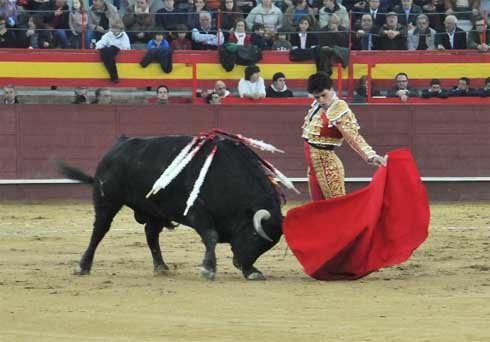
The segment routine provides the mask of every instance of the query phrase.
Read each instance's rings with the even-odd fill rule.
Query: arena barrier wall
[[[237,66],[229,73],[220,65],[217,51],[175,51],[173,58],[173,71],[167,74],[162,71],[157,63],[153,63],[144,69],[138,64],[146,51],[141,50],[121,51],[117,58],[120,81],[117,85],[111,83],[100,59],[98,50],[0,49],[0,82],[13,84],[19,86],[46,87],[77,87],[81,86],[96,87],[136,87],[141,88],[154,87],[163,83],[172,88],[211,88],[218,79],[225,80],[230,88],[236,89],[239,79],[244,75],[244,66]],[[443,87],[453,87],[461,76],[470,77],[472,87],[482,87],[485,78],[490,77],[490,55],[468,50],[455,51],[432,51],[428,54],[417,51],[351,51],[348,66],[344,69],[334,66],[332,77],[341,80],[340,86],[351,95],[360,77],[368,74],[368,66],[371,66],[372,87],[376,89],[388,89],[394,86],[394,77],[399,72],[406,72],[410,79],[410,87],[428,87],[429,79],[440,78]],[[289,62],[288,52],[276,51],[264,51],[262,60],[258,63],[263,77],[269,83],[274,73],[280,71],[286,74],[289,87],[294,88],[305,89],[305,79],[317,69],[312,61],[300,62]]]
[[[220,106],[188,105],[147,106],[135,105],[95,105],[85,106],[63,105],[22,105],[0,106],[0,199],[81,198],[89,198],[89,189],[77,184],[66,184],[55,171],[49,160],[54,157],[60,157],[92,173],[101,157],[120,135],[141,136],[168,134],[186,134],[190,135],[216,127],[224,130],[267,141],[284,150],[286,154],[262,154],[288,176],[296,180],[303,190],[302,198],[306,199],[308,195],[305,186],[306,167],[303,156],[303,145],[300,128],[308,106],[304,104],[274,105],[226,105]],[[402,147],[410,147],[422,175],[426,182],[432,200],[490,200],[490,119],[488,104],[462,105],[385,105],[352,105],[361,126],[361,132],[380,154]],[[339,154],[344,162],[350,190],[366,184],[375,169],[368,166],[346,145],[339,149]]]

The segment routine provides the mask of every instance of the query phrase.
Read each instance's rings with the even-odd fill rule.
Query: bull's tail
[[[91,176],[87,174],[81,170],[68,164],[63,160],[57,159],[58,160],[53,160],[53,162],[57,169],[59,173],[60,173],[71,179],[77,180],[83,183],[89,184],[92,185],[94,184],[94,177]]]

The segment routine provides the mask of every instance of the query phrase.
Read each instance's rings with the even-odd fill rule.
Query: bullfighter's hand
[[[370,158],[369,158],[368,162],[370,165],[379,166],[386,166],[387,164],[387,162],[388,156],[385,155],[384,157],[380,156],[376,154],[376,155]]]

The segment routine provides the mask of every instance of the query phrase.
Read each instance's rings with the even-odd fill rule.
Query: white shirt
[[[244,79],[244,78],[240,79],[238,86],[238,91],[241,98],[245,97],[246,94],[250,95],[255,93],[260,94],[261,94],[265,97],[266,93],[264,81],[263,77],[259,77],[257,81],[253,83]]]
[[[112,31],[108,31],[110,32],[105,33],[101,38],[96,44],[96,49],[101,49],[105,47],[115,46],[121,50],[130,50],[131,48],[130,42],[129,38],[125,32],[121,32],[121,34],[119,38],[116,37]]]

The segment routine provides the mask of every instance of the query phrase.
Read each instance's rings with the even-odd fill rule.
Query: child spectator
[[[228,39],[228,42],[232,43],[236,43],[238,45],[250,45],[251,43],[251,36],[245,32],[246,24],[245,20],[243,19],[238,19],[230,32]]]
[[[84,13],[83,1],[79,0],[73,0],[72,7],[69,16],[69,25],[71,32],[70,42],[71,48],[76,49],[80,49],[82,46],[82,40],[81,42],[82,33],[87,26],[87,19]]]
[[[277,51],[287,51],[291,50],[292,47],[290,42],[288,41],[287,36],[286,30],[284,28],[280,28],[282,29],[279,29],[276,35],[276,38],[272,45],[272,50]]]
[[[118,83],[119,81],[118,73],[115,59],[120,50],[128,50],[131,48],[129,39],[128,35],[124,31],[124,27],[121,21],[115,21],[111,26],[111,30],[107,33],[103,35],[101,39],[96,44],[96,49],[99,49],[100,51],[101,58],[106,68],[109,73],[111,81],[114,83]]]
[[[177,26],[177,37],[173,40],[171,42],[171,46],[172,50],[192,50],[192,43],[187,37],[187,33],[188,29],[185,25],[181,24]]]
[[[262,50],[269,50],[272,45],[272,42],[268,40],[265,36],[265,28],[263,24],[258,23],[253,25],[253,32],[251,36],[251,42],[252,44],[257,46],[258,47]]]
[[[160,31],[155,33],[154,38],[148,42],[148,51],[141,60],[140,65],[144,68],[148,66],[153,60],[157,60],[160,64],[162,71],[169,74],[172,70],[172,50],[171,50],[168,42],[164,38],[164,33]]]

